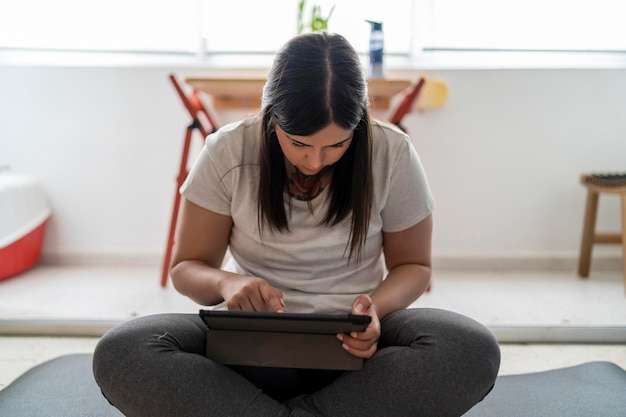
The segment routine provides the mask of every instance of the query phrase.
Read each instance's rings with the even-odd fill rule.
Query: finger
[[[234,311],[255,311],[255,307],[253,305],[250,299],[250,295],[243,292],[236,295],[228,301],[227,306],[229,310]]]
[[[361,332],[352,332],[349,334],[351,338],[361,340],[361,341],[366,340],[376,340],[379,338],[379,334],[376,330],[372,323],[363,331]]]
[[[371,346],[377,343],[378,339],[375,335],[368,335],[364,333],[359,333],[355,335],[350,335],[344,334],[341,340],[350,347],[361,350],[366,350]]]
[[[268,285],[260,289],[261,296],[263,297],[264,302],[269,308],[270,311],[277,312],[284,312],[284,308],[285,306],[282,291]]]
[[[346,335],[338,335],[338,337],[342,342],[342,348],[352,355],[363,358],[367,359],[373,356],[377,349],[377,344],[370,341],[361,341],[353,339]]]
[[[252,311],[262,312],[266,312],[271,311],[264,298],[260,290],[260,289],[250,296],[249,300],[251,305],[254,310]]]
[[[241,305],[237,303],[228,303],[227,306],[228,311],[244,311]]]
[[[355,314],[366,314],[372,305],[372,301],[370,297],[366,295],[362,294],[357,297],[354,302],[352,308],[352,312]]]
[[[241,310],[244,311],[267,312],[269,309],[261,292],[262,283],[261,285],[255,283],[242,288],[241,291],[232,299],[233,305],[238,305]]]
[[[247,312],[251,311],[255,311],[255,310],[252,304],[246,299],[242,299],[237,305],[237,310],[242,311],[247,311]]]

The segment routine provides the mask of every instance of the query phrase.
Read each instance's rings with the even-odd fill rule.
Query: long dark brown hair
[[[309,136],[333,123],[347,130],[354,130],[353,140],[341,159],[334,164],[332,180],[329,190],[331,198],[323,223],[329,226],[336,225],[351,214],[351,229],[349,239],[349,258],[360,259],[368,230],[372,201],[371,155],[372,151],[371,125],[368,109],[368,91],[360,60],[357,53],[345,38],[339,35],[322,32],[299,35],[288,42],[277,54],[263,91],[262,108],[263,126],[260,159],[260,175],[258,201],[260,231],[265,220],[272,230],[283,232],[290,230],[285,204],[285,191],[288,181],[284,157],[275,132],[275,125],[280,126],[287,133],[299,136]]]

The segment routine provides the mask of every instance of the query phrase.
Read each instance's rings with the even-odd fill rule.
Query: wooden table
[[[186,78],[185,83],[200,91],[207,93],[213,98],[213,108],[218,109],[259,108],[261,104],[261,98],[262,90],[266,80],[263,78]],[[376,79],[367,81],[371,98],[371,109],[384,110],[389,109],[390,99],[403,90],[411,85],[412,81],[400,79]]]

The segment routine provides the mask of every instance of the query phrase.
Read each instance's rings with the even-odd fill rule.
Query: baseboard
[[[107,252],[102,251],[97,253],[85,252],[68,252],[48,253],[44,252],[41,257],[40,262],[42,265],[55,266],[131,266],[161,267],[163,260],[163,255],[154,252],[144,251],[134,251],[117,252],[113,251]]]

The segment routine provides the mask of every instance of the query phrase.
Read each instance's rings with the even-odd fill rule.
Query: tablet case
[[[206,357],[224,364],[233,365],[344,370],[360,370],[363,365],[363,359],[350,354],[341,347],[341,342],[337,339],[336,334],[364,330],[371,321],[371,316],[347,314],[319,314],[273,313],[200,310],[200,316],[209,328],[206,347]]]

